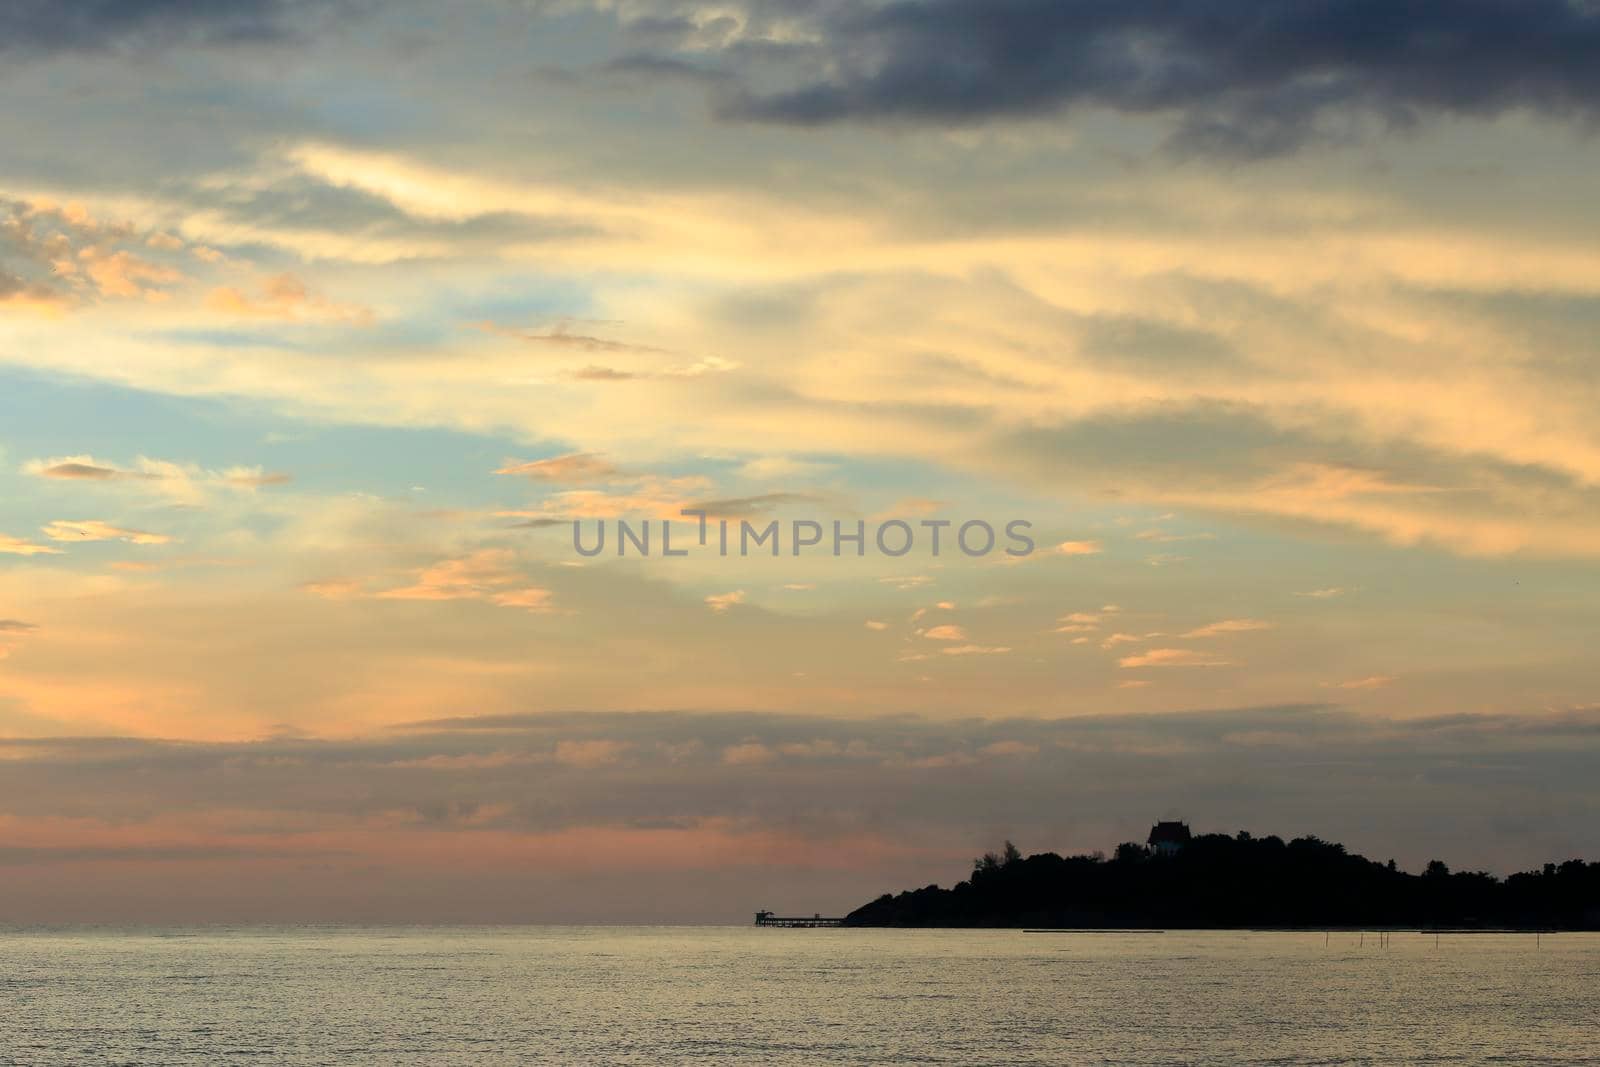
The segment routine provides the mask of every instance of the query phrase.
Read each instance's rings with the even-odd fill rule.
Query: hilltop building
[[[1153,826],[1148,838],[1147,844],[1157,855],[1171,855],[1181,850],[1191,839],[1191,832],[1186,823],[1179,821],[1159,821]]]

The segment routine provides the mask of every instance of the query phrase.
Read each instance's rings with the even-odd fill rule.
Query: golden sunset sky
[[[971,856],[1009,836],[1027,851],[1108,849],[1172,815],[1205,829],[1317,834],[1413,868],[1433,857],[1499,871],[1600,851],[1596,638],[1600,626],[1600,213],[1594,198],[1600,16],[1582,2],[1104,4],[1056,0],[584,0],[67,2],[0,14],[0,919],[742,919],[755,908],[843,910],[887,890],[959,878]],[[903,556],[579,557],[570,521],[669,519],[697,505],[735,521],[1029,520],[1039,549],[1028,557]]]

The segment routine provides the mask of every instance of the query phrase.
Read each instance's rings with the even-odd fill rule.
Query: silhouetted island
[[[885,927],[1264,928],[1389,927],[1427,929],[1600,930],[1600,864],[1573,860],[1500,879],[1484,872],[1452,872],[1437,859],[1418,875],[1350,853],[1341,845],[1306,836],[1286,842],[1277,836],[1255,837],[1248,833],[1192,835],[1183,823],[1159,823],[1146,844],[1124,843],[1108,859],[1101,853],[1063,857],[1052,852],[1023,857],[1012,843],[975,861],[971,877],[949,889],[930,886],[880,898],[848,914],[842,925]]]

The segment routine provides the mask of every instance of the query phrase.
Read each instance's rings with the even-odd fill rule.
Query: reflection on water
[[[1374,935],[1307,933],[1216,932],[1029,934],[1013,931],[878,931],[727,928],[299,928],[236,930],[0,930],[0,1064],[197,1064],[250,1056],[271,1064],[751,1063],[957,1064],[1454,1062],[1573,1063],[1600,1059],[1600,935],[1458,934],[1395,933],[1385,948]]]

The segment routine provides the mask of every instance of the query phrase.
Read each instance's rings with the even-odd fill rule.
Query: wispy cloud
[[[0,554],[27,556],[50,554],[59,554],[62,550],[46,545],[42,545],[14,536],[0,534]]]
[[[1246,618],[1220,620],[1188,631],[1180,635],[1184,638],[1207,638],[1226,634],[1250,632],[1272,629],[1274,624],[1262,620]]]
[[[166,535],[140,530],[120,527],[100,520],[56,520],[42,528],[45,535],[52,540],[60,542],[92,542],[117,540],[139,545],[161,545],[171,543],[173,539]]]
[[[1228,665],[1228,661],[1213,658],[1192,649],[1158,648],[1147,652],[1118,659],[1119,667],[1126,669],[1146,667],[1211,667]]]
[[[480,600],[499,606],[543,612],[552,608],[552,593],[544,588],[525,584],[526,578],[514,565],[514,553],[504,549],[482,549],[465,556],[446,559],[418,570],[412,584],[386,589],[373,594],[377,599],[424,601]],[[349,594],[350,586],[347,582],[331,583],[325,582],[307,590],[327,598],[332,591],[334,600]]]
[[[684,504],[684,509],[704,511],[709,519],[739,519],[767,513],[791,504],[814,502],[820,498],[813,494],[786,492],[775,492],[746,497],[691,501]]]
[[[201,502],[207,489],[250,491],[289,484],[293,479],[289,473],[267,471],[258,466],[235,466],[220,470],[209,470],[192,463],[181,463],[141,456],[128,466],[103,461],[86,454],[28,461],[22,469],[31,475],[52,480],[96,485],[137,487],[145,486],[162,495],[191,503]]]
[[[708,595],[704,599],[705,604],[715,613],[725,613],[734,607],[744,603],[746,598],[746,591],[741,589],[719,594]]]
[[[496,474],[522,476],[536,481],[570,483],[583,483],[612,481],[624,476],[618,468],[597,453],[570,453],[541,460],[527,461],[509,461],[495,471]]]
[[[1333,684],[1333,688],[1352,690],[1368,690],[1385,688],[1396,680],[1393,676],[1381,675],[1373,675],[1349,680]]]
[[[296,321],[316,321],[365,326],[373,323],[375,317],[372,309],[356,304],[335,302],[314,291],[300,277],[284,273],[266,278],[254,292],[231,286],[213,289],[206,298],[206,306],[211,310],[230,316]]]

